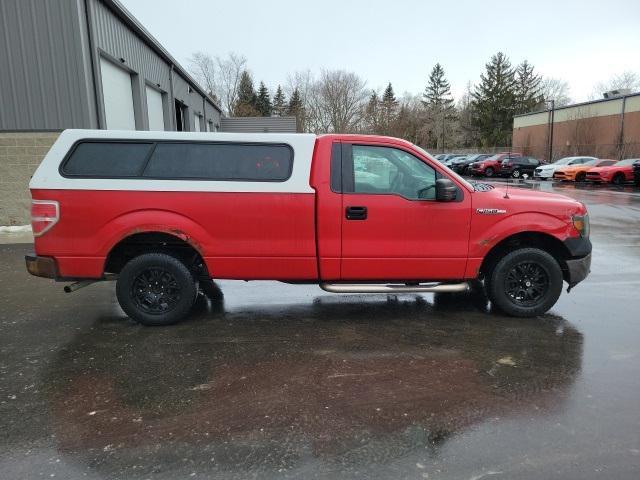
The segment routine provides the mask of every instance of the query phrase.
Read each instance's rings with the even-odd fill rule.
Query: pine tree
[[[273,106],[272,110],[274,115],[281,116],[285,114],[287,105],[286,104],[286,98],[284,94],[280,85],[278,85],[275,95],[273,99]]]
[[[429,147],[444,149],[447,138],[450,134],[451,127],[450,123],[455,117],[455,113],[454,100],[451,94],[450,85],[446,79],[444,70],[440,64],[436,63],[431,72],[428,83],[425,89],[422,102],[427,112],[431,125],[430,134]]]
[[[365,110],[365,119],[367,132],[373,134],[380,134],[380,101],[377,92],[373,89]]]
[[[258,90],[256,105],[256,108],[259,114],[266,117],[271,116],[272,110],[272,105],[269,92],[267,88],[264,84],[264,82],[260,82],[260,86]]]
[[[525,60],[516,68],[515,75],[515,114],[519,114],[531,112],[538,107],[543,100],[541,92],[541,85],[542,77],[534,73],[534,67]]]
[[[382,127],[382,133],[386,135],[391,135],[394,124],[397,117],[398,103],[393,90],[391,82],[389,83],[384,92],[380,106],[380,112]]]
[[[304,126],[305,115],[303,102],[299,92],[298,88],[295,88],[291,95],[286,111],[287,115],[295,116],[296,120],[297,132],[304,132]]]
[[[257,97],[253,85],[253,80],[250,73],[246,70],[242,72],[238,89],[238,98],[234,107],[233,114],[240,117],[254,116],[258,115],[257,105]]]
[[[473,97],[474,122],[479,131],[481,142],[486,146],[509,146],[511,136],[516,94],[514,71],[509,60],[502,52],[497,52],[486,65],[486,71],[481,76],[481,83],[474,88]]]

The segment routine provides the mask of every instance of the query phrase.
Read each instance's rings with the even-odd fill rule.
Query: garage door
[[[131,74],[101,57],[100,61],[102,85],[106,124],[107,129],[114,129],[135,130],[135,119],[131,79]]]
[[[162,93],[146,85],[146,95],[148,112],[149,126],[149,130],[156,131],[165,131],[164,117]]]

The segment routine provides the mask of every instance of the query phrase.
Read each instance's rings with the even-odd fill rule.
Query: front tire
[[[619,186],[624,184],[625,182],[625,178],[624,174],[618,173],[613,177],[612,182],[613,184]]]
[[[512,171],[512,177],[516,179],[520,177],[521,173],[520,170],[516,169]]]
[[[506,254],[495,266],[489,276],[489,283],[487,292],[492,303],[508,315],[519,317],[533,317],[547,312],[557,301],[562,291],[563,277],[562,270],[555,258],[545,251],[535,248],[522,248]]]
[[[487,167],[484,172],[486,177],[493,177],[494,173],[494,169],[491,167]]]
[[[116,286],[116,292],[119,304],[126,314],[134,320],[144,325],[153,326],[161,326],[173,324],[184,318],[189,312],[193,305],[197,295],[197,289],[196,282],[191,272],[180,260],[170,255],[159,253],[149,253],[135,257],[125,265],[119,275]]]
[[[581,183],[585,182],[586,178],[586,173],[584,172],[580,172],[576,175],[575,180],[577,183]]]

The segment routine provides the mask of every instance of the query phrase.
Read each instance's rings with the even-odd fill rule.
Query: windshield
[[[555,162],[553,162],[553,165],[565,165],[569,163],[575,157],[567,157],[560,159]]]
[[[594,160],[585,161],[583,165],[594,165],[599,161],[596,159],[592,159]]]
[[[637,160],[635,159],[624,159],[626,160],[622,160],[616,163],[615,166],[624,166],[631,165]]]
[[[497,154],[492,156],[491,156],[485,159],[486,160],[499,160],[502,156],[501,154]]]
[[[452,170],[448,168],[445,164],[439,163],[440,166],[444,167],[447,171],[447,175],[454,178],[458,181],[466,186],[469,190],[474,190],[474,185],[469,182],[459,175]],[[416,145],[412,145],[427,158],[430,155],[423,149]]]

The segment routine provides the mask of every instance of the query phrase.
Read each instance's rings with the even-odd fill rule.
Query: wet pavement
[[[62,285],[27,276],[22,257],[31,245],[0,245],[0,478],[225,478],[500,479],[504,478],[637,479],[640,475],[640,194],[637,189],[580,188],[531,182],[527,187],[559,191],[587,203],[591,213],[594,254],[591,277],[559,301],[549,314],[535,319],[512,319],[492,312],[484,299],[476,295],[334,296],[312,286],[293,286],[270,282],[219,282],[224,295],[218,303],[200,299],[194,316],[177,326],[147,329],[128,321],[117,305],[112,283],[101,283],[71,294],[62,293]]]

